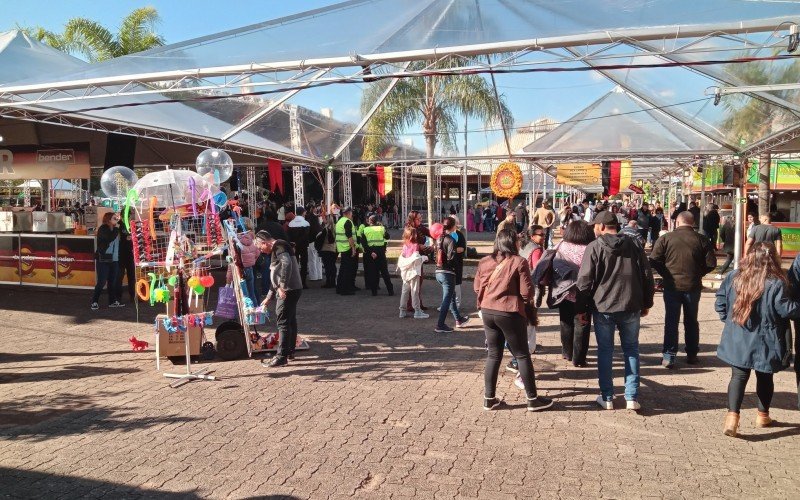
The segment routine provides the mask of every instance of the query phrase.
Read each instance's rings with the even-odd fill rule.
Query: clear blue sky
[[[159,31],[169,44],[333,4],[333,0],[176,0],[157,0],[145,1],[121,0],[0,0],[0,31],[12,30],[17,26],[27,27],[40,26],[59,33],[68,19],[75,17],[84,17],[94,20],[115,31],[121,19],[135,9],[144,6],[154,6],[162,18]],[[589,72],[566,77],[551,74],[523,75],[499,75],[497,80],[500,93],[504,95],[512,110],[518,126],[544,116],[565,120],[607,92],[612,86],[609,82]],[[302,92],[292,102],[317,110],[323,107],[333,107],[335,117],[353,122],[358,121],[360,92],[348,92],[345,87],[336,86],[327,92]],[[470,133],[469,147],[471,153],[501,139],[500,133]],[[410,136],[415,147],[422,148],[424,143],[419,135]],[[479,129],[483,124],[470,122],[469,129]],[[457,147],[463,151],[463,142]]]

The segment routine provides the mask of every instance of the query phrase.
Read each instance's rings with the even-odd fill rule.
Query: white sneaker
[[[715,277],[715,279],[722,279],[723,277],[723,275],[721,274],[716,274]]]
[[[523,390],[525,389],[524,384],[520,375],[515,376],[514,385],[521,390]]]
[[[430,317],[427,313],[425,313],[422,311],[416,311],[414,314],[414,319],[426,319]]]
[[[608,401],[604,400],[602,395],[601,395],[597,397],[596,402],[600,407],[606,410],[614,410],[613,401]]]
[[[627,400],[626,403],[626,410],[628,410],[637,411],[641,409],[641,406],[637,401],[633,400]]]
[[[399,314],[399,318],[406,318],[407,316],[407,312],[404,310],[400,310]]]

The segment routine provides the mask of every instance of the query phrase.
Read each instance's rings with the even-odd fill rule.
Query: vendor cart
[[[238,320],[234,319],[225,321],[216,328],[216,350],[219,357],[225,360],[232,360],[251,356],[258,353],[273,353],[277,351],[279,336],[270,317],[268,310],[258,304],[252,304],[245,290],[247,285],[242,275],[243,271],[236,228],[236,221],[230,220],[224,222],[228,238],[228,255],[227,260],[232,272],[232,285],[235,295],[238,313]],[[296,350],[309,350],[309,344],[298,335],[296,346]]]

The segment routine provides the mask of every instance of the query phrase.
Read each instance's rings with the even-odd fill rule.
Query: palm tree
[[[483,120],[486,125],[499,122],[506,127],[513,126],[513,118],[503,99],[496,100],[492,86],[480,75],[457,74],[453,75],[430,76],[401,79],[391,91],[368,123],[363,141],[364,150],[362,160],[377,160],[384,148],[397,140],[397,136],[411,126],[421,124],[425,140],[427,159],[433,158],[437,144],[441,143],[446,150],[454,150],[457,117],[466,117]],[[361,102],[362,114],[367,113],[384,93],[391,80],[381,80],[367,87]],[[407,70],[444,69],[456,67],[461,60],[447,59],[434,65],[423,61],[410,63]],[[427,207],[429,224],[433,223],[434,168],[429,160],[427,175]]]
[[[96,22],[86,18],[80,17],[71,19],[66,23],[63,34],[57,34],[39,27],[23,29],[28,35],[57,49],[74,54],[81,54],[91,62],[97,62],[150,49],[164,44],[164,38],[155,32],[155,26],[160,20],[157,10],[152,7],[143,7],[135,10],[123,19],[118,31],[115,35],[107,28]]]
[[[745,145],[768,136],[773,132],[787,128],[796,122],[797,116],[789,109],[771,104],[761,99],[740,94],[726,95],[723,101],[727,114],[721,125],[721,130],[737,144]],[[781,68],[773,69],[764,62],[751,62],[744,64],[731,64],[725,69],[744,85],[762,85],[786,83],[796,83],[800,78],[800,64],[796,60]],[[768,213],[769,209],[771,166],[768,154],[759,162],[758,187],[759,213]],[[769,92],[769,93],[790,102],[793,102],[793,90]]]

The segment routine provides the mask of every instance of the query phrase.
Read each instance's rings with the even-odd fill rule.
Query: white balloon
[[[224,182],[230,178],[233,172],[233,162],[230,156],[226,152],[215,148],[202,151],[198,156],[196,160],[196,172],[206,179],[215,184]]]
[[[108,198],[117,199],[125,199],[128,190],[134,187],[138,180],[137,176],[132,169],[125,166],[114,166],[105,171],[101,177],[101,189]]]

